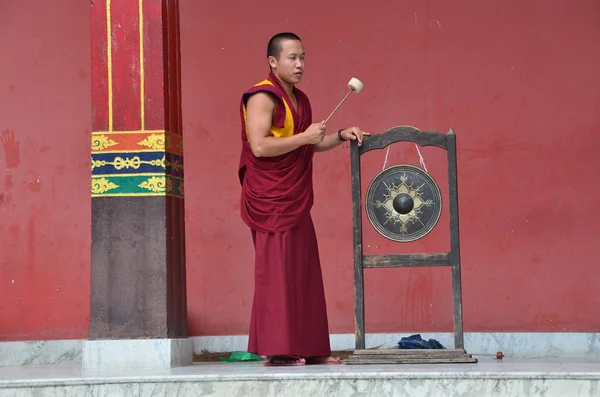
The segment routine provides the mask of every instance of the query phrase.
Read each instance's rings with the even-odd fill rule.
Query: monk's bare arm
[[[357,140],[360,147],[363,142],[364,137],[370,135],[370,133],[362,131],[359,127],[352,127],[341,130],[341,136],[344,141],[353,140]],[[324,138],[319,144],[315,145],[315,152],[322,152],[330,150],[338,146],[343,141],[340,141],[337,133],[332,133],[325,136]]]
[[[337,132],[336,133],[332,133],[325,135],[324,139],[320,143],[315,145],[315,152],[322,152],[330,150],[336,147],[342,143],[342,141],[340,141],[338,137]]]
[[[303,134],[294,135],[289,137],[282,137],[278,138],[271,136],[270,132],[274,110],[276,104],[275,99],[266,93],[260,92],[251,96],[247,104],[246,124],[248,133],[248,138],[252,152],[257,157],[273,157],[285,154],[294,150],[307,143]]]

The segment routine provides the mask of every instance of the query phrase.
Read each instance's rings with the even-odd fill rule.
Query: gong
[[[436,225],[441,215],[442,203],[440,190],[436,182],[428,173],[417,167],[410,165],[394,165],[380,172],[371,182],[367,191],[365,207],[369,221],[378,233],[391,240],[398,242],[409,242],[417,240],[428,234]]]

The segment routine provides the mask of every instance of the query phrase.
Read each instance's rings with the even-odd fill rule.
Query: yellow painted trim
[[[179,134],[177,134],[163,130],[132,130],[130,131],[94,131],[93,130],[92,135],[113,134],[141,134],[164,133],[179,136]]]
[[[111,194],[104,193],[100,194],[92,194],[92,197],[126,197],[126,196],[133,197],[154,196],[165,196],[168,194],[164,193],[119,193]]]
[[[108,80],[108,112],[109,124],[108,128],[112,133],[113,127],[113,103],[112,80],[112,49],[111,14],[111,0],[106,0],[107,20],[107,58]]]
[[[150,176],[163,177],[167,177],[180,180],[184,180],[184,178],[164,173],[138,173],[136,174],[94,174],[93,173],[92,178],[112,178],[127,177]]]
[[[183,156],[184,155],[179,153],[167,150],[140,149],[142,150],[114,150],[94,151],[90,152],[93,154],[107,154],[118,153],[127,154],[144,153],[148,153],[152,152],[157,153],[168,153],[179,156]]]
[[[169,196],[175,198],[183,199],[184,197],[181,195],[175,195],[171,193],[166,193],[162,192],[164,193],[120,193],[114,194],[104,193],[92,194],[92,198],[99,197],[134,197],[155,196]]]
[[[143,43],[144,39],[143,30],[143,7],[142,0],[139,0],[139,36],[140,42],[139,46],[140,48],[140,75],[141,101],[140,105],[141,121],[141,130],[143,131],[145,128],[145,89],[144,66],[144,47]]]

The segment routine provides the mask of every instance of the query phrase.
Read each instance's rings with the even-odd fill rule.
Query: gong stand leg
[[[460,255],[459,221],[458,214],[458,196],[457,173],[456,144],[456,136],[451,129],[448,135],[447,145],[448,167],[449,194],[450,232],[450,244],[451,248],[450,255],[450,259],[452,270],[452,290],[453,302],[454,324],[454,340],[455,348],[464,349],[464,343],[462,304],[462,287],[461,278]]]
[[[353,226],[353,240],[354,248],[353,252],[354,270],[354,285],[355,307],[355,349],[365,349],[365,329],[364,306],[363,256],[362,237],[361,198],[360,157],[357,144],[354,140],[351,144],[351,174],[352,196]]]

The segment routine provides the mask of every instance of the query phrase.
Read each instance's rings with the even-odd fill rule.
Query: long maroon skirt
[[[294,229],[280,233],[266,233],[252,230],[255,249],[255,288],[249,335],[248,352],[260,355],[296,355],[304,357],[313,356],[327,356],[331,355],[326,307],[317,240],[311,216],[308,214]]]

